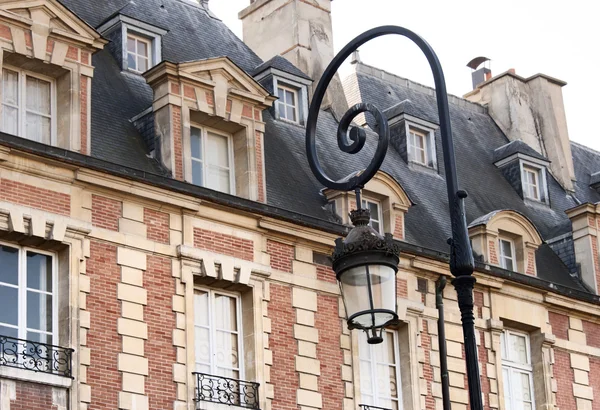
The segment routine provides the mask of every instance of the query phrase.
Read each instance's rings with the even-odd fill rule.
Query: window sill
[[[302,128],[304,128],[304,124],[297,122],[296,122],[279,117],[278,116],[277,120],[283,122],[287,124],[293,125]]]
[[[67,389],[71,387],[74,381],[70,378],[53,374],[35,372],[23,369],[0,366],[0,378],[3,378],[16,380],[53,386]]]
[[[551,208],[550,207],[549,203],[543,201],[537,200],[530,198],[525,197],[523,200],[526,205],[528,205],[539,208],[547,209]]]

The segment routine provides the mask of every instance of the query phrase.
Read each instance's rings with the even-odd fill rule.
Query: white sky
[[[373,27],[390,24],[405,26],[425,38],[437,53],[445,73],[448,90],[451,94],[461,96],[471,90],[471,70],[465,66],[472,58],[483,55],[490,58],[492,73],[498,74],[515,67],[517,74],[526,77],[541,72],[569,83],[563,88],[570,139],[600,151],[600,132],[595,122],[600,116],[600,45],[600,2],[593,0],[514,0],[492,1],[470,0],[337,0],[332,2],[334,45],[336,53],[354,37]],[[361,48],[361,59],[365,63],[433,87],[433,81],[426,59],[412,42],[399,36],[386,36],[372,41]],[[210,8],[220,18],[241,38],[243,29],[236,13],[250,4],[250,0],[210,0]]]

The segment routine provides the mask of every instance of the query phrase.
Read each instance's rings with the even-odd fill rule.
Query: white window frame
[[[52,290],[51,294],[52,298],[52,344],[58,346],[58,336],[59,332],[58,325],[58,303],[59,299],[58,290],[58,259],[56,254],[35,248],[16,245],[12,243],[0,242],[0,245],[16,249],[18,249],[19,254],[18,259],[18,285],[14,285],[6,283],[1,283],[2,286],[18,289],[18,299],[19,309],[17,330],[18,328],[18,339],[27,340],[27,334],[28,328],[26,327],[27,315],[27,294],[28,290],[27,283],[27,271],[26,267],[27,253],[29,251],[39,254],[50,256],[52,259]],[[2,323],[1,325],[5,327],[15,328],[15,326]],[[40,333],[49,333],[47,332],[42,332],[36,329],[32,329],[33,332]],[[39,293],[39,290],[31,289],[32,292]]]
[[[535,395],[533,381],[533,368],[531,358],[531,348],[529,334],[522,332],[511,330],[506,330],[502,332],[501,339],[502,373],[504,375],[505,368],[511,376],[513,372],[522,373],[527,373],[529,377],[529,385],[531,396],[531,403],[532,409],[535,409]],[[511,360],[510,353],[511,352],[508,348],[508,336],[511,334],[524,337],[526,342],[526,346],[527,364],[519,363]],[[513,401],[516,397],[513,393],[512,378],[508,378],[512,380],[503,380],[506,391],[507,385],[510,392],[511,401],[509,404],[506,396],[504,397],[506,410],[510,410],[518,408]]]
[[[210,342],[210,375],[217,376],[217,366],[214,357],[214,346],[216,346],[216,333],[218,329],[215,326],[218,322],[214,316],[214,311],[213,307],[214,301],[214,295],[218,294],[236,299],[237,333],[239,372],[239,380],[245,380],[245,370],[243,342],[242,311],[243,313],[241,296],[236,293],[220,290],[196,286],[194,288],[194,298],[196,291],[206,292],[209,296],[208,309],[209,307],[208,317],[209,321],[208,326]],[[200,327],[207,328],[204,326],[199,326],[194,317],[194,329]],[[194,371],[197,371],[197,359],[194,355]],[[195,350],[197,341],[194,339],[194,352]]]
[[[523,197],[528,200],[544,203],[548,203],[547,181],[545,168],[533,164],[529,162],[520,161],[520,167]],[[525,173],[528,172],[535,174],[537,184],[536,191],[538,198],[533,197],[529,195],[528,187],[533,186],[527,182],[526,183]]]
[[[17,136],[27,139],[25,132],[27,123],[26,122],[26,95],[26,80],[27,76],[51,83],[50,84],[50,117],[51,121],[50,132],[50,145],[55,146],[57,143],[57,117],[56,94],[56,82],[54,78],[48,77],[28,70],[24,70],[10,65],[3,65],[1,74],[3,77],[3,71],[4,69],[18,73],[18,89],[19,99],[18,110],[18,127]],[[1,106],[5,104],[0,101]]]
[[[427,137],[427,133],[421,131],[413,127],[409,127],[408,140],[407,147],[408,151],[410,160],[425,166],[428,166],[429,162],[428,144]],[[417,150],[423,153],[424,162],[420,160],[420,156],[416,157],[414,153]],[[415,143],[417,138],[422,138],[422,148],[418,147]]]
[[[371,388],[373,399],[373,403],[365,403],[362,397],[364,393],[363,392],[364,381],[361,380],[360,386],[361,404],[367,404],[373,406],[382,406],[387,403],[380,403],[380,400],[386,400],[397,401],[399,410],[403,408],[402,385],[400,363],[399,335],[398,331],[393,329],[385,329],[384,333],[392,333],[394,342],[394,353],[396,357],[396,362],[395,366],[397,387],[397,399],[391,398],[385,399],[381,397],[380,398],[377,380],[377,366],[378,362],[375,359],[374,349],[378,346],[383,346],[381,345],[368,345],[369,351],[369,360],[371,367]],[[359,368],[364,360],[360,356],[360,351],[359,354]],[[365,337],[361,333],[358,337]],[[386,365],[390,365],[387,362]],[[361,373],[359,369],[359,375]]]
[[[373,218],[373,215],[370,216],[369,226],[373,227],[372,226],[373,221],[379,223],[379,234],[383,234],[384,229],[383,224],[383,218],[382,205],[380,201],[369,198],[363,198],[361,202],[361,207],[364,209],[369,209],[367,204],[373,204],[377,206],[378,214],[378,219]]]
[[[153,43],[152,38],[140,35],[135,32],[131,30],[128,30],[124,42],[125,48],[125,52],[127,59],[127,69],[136,73],[142,73],[144,72],[138,69],[138,57],[144,57],[148,60],[147,69],[146,71],[154,66],[153,54],[154,56]],[[138,43],[140,42],[145,43],[147,48],[148,54],[149,55],[145,56],[138,54]],[[135,53],[130,52],[128,46],[129,38],[135,39],[136,43],[136,49]],[[129,54],[133,54],[135,57],[136,65],[135,69],[129,66]]]
[[[293,123],[298,124],[300,123],[300,108],[299,110],[300,102],[300,94],[298,89],[279,82],[277,83],[276,96],[281,88],[284,92],[284,101],[278,99],[276,103],[277,105],[278,115],[279,119]],[[296,120],[290,119],[283,116],[281,111],[279,108],[282,104],[284,108],[293,107]],[[285,91],[291,92],[294,96],[295,101],[295,105],[288,104],[285,98]],[[288,112],[285,109],[284,112]]]
[[[201,133],[201,149],[204,156],[208,154],[205,148],[206,144],[206,140],[208,132],[221,136],[226,137],[228,142],[229,174],[230,172],[230,192],[227,193],[235,196],[235,168],[233,150],[233,138],[230,134],[211,128],[192,123],[190,129],[190,148],[188,152],[190,153],[190,167],[194,161],[202,163],[203,169],[203,180],[201,184],[198,183],[193,180],[193,172],[190,168],[190,179],[193,184],[200,186],[206,187],[207,164],[205,159],[199,160],[192,155],[191,148],[191,138],[193,138],[192,131],[193,128],[199,129]]]
[[[425,167],[433,169],[437,169],[437,160],[435,144],[435,135],[434,131],[423,126],[416,125],[406,120],[406,145],[408,161],[419,165]],[[425,162],[424,163],[416,159],[412,153],[414,145],[412,139],[411,133],[419,135],[423,137]],[[416,149],[421,149],[417,147],[414,147]]]
[[[517,261],[515,251],[515,244],[513,240],[503,237],[498,237],[498,253],[500,265],[503,269],[508,269],[507,266],[506,259],[511,260],[512,264],[513,271],[517,271]],[[504,255],[503,251],[502,242],[506,242],[510,244],[511,253],[511,257]]]

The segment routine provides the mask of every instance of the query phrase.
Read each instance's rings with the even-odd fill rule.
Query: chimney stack
[[[266,61],[277,55],[284,57],[313,79],[313,92],[325,69],[334,57],[331,12],[331,0],[250,0],[250,5],[238,14],[243,23],[243,40],[260,58]],[[343,115],[347,108],[346,98],[338,74],[329,86],[322,108],[332,108],[336,115]]]
[[[476,89],[478,85],[479,85],[490,79],[492,76],[491,70],[489,64],[490,59],[482,56],[472,59],[466,66],[472,69],[472,81],[473,89]],[[482,68],[477,68],[483,64],[485,65]]]

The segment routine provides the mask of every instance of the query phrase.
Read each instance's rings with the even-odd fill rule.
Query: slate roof
[[[524,142],[520,140],[516,140],[508,143],[503,146],[499,147],[494,150],[494,162],[496,162],[509,157],[514,154],[520,153],[536,159],[543,160],[541,161],[549,162],[549,160],[545,157],[540,154]]]
[[[564,211],[584,202],[600,202],[600,194],[590,187],[590,175],[600,170],[600,154],[573,142],[572,146],[577,180],[574,194],[566,193],[553,177],[548,177],[549,205],[525,203],[494,164],[498,156],[514,150],[532,153],[520,144],[511,144],[482,106],[450,96],[450,109],[460,185],[470,193],[465,205],[468,224],[498,209],[512,209],[524,215],[534,223],[545,241],[570,233],[570,223]],[[255,54],[221,22],[201,7],[184,0],[59,0],[93,27],[97,27],[111,17],[119,13],[168,30],[163,39],[163,59],[178,62],[226,56],[251,75],[272,67],[307,78],[302,72],[281,57],[264,62]],[[165,174],[164,169],[148,155],[147,145],[130,119],[152,106],[152,91],[141,76],[121,71],[107,47],[94,56],[95,75],[92,84],[92,156],[153,174]],[[320,185],[310,171],[305,154],[305,131],[303,127],[275,119],[265,110],[265,163],[268,204],[275,209],[280,208],[321,220],[335,222],[337,218],[329,211]],[[389,149],[381,170],[392,176],[405,190],[414,204],[408,211],[405,222],[406,242],[436,252],[449,252],[446,238],[450,236],[450,219],[448,214],[444,166],[440,137],[437,130],[436,143],[438,173],[408,165],[393,147]],[[344,83],[349,105],[360,101],[373,103],[390,116],[404,113],[439,124],[434,90],[391,75],[378,76],[359,62],[356,72],[348,77]],[[366,166],[372,157],[377,137],[370,131],[364,148],[358,155],[340,153],[336,142],[337,122],[329,112],[322,112],[319,117],[317,144],[323,167],[332,177],[339,178]],[[588,292],[569,272],[568,268],[549,245],[541,245],[536,255],[539,278],[579,290]]]
[[[254,77],[270,68],[274,68],[301,78],[307,79],[312,81],[312,79],[293,64],[288,60],[278,55],[261,64],[252,71],[251,74]]]

